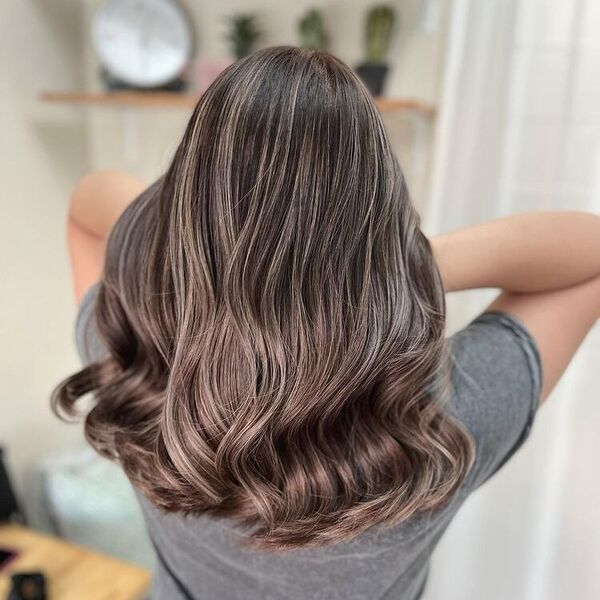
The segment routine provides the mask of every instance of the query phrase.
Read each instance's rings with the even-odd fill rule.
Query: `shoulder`
[[[522,445],[528,436],[533,424],[541,393],[541,362],[539,350],[533,338],[522,323],[515,316],[499,311],[484,312],[448,340],[452,369],[452,396],[450,402],[450,410],[466,427],[473,437],[476,453],[475,462],[470,475],[476,488],[498,471]]]
[[[89,287],[82,297],[79,303],[75,323],[75,340],[76,346],[80,359],[84,365],[99,359],[102,355],[106,354],[106,350],[100,339],[95,316],[95,311],[96,303],[99,291],[102,284],[99,280]]]

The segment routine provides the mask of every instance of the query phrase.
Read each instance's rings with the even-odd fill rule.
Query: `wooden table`
[[[46,577],[49,600],[139,600],[149,586],[150,574],[144,569],[104,555],[80,547],[51,536],[39,533],[24,527],[10,524],[0,526],[0,547],[18,551],[20,555],[0,571],[0,598],[6,598],[10,587],[10,573],[24,571],[42,571]]]

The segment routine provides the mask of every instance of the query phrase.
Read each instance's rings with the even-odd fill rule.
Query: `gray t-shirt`
[[[188,517],[175,514],[164,515],[137,493],[158,558],[151,591],[152,600],[359,600],[417,600],[425,587],[431,554],[450,521],[468,495],[494,474],[528,438],[539,401],[541,386],[541,365],[538,347],[519,319],[506,313],[496,311],[484,313],[450,338],[453,361],[453,390],[447,409],[464,423],[474,438],[476,449],[475,462],[459,490],[443,510],[427,515],[420,515],[398,526],[373,528],[350,541],[327,547],[294,550],[278,553],[244,549],[239,546],[240,533],[232,521],[207,517]],[[82,298],[76,325],[76,342],[82,361],[87,363],[105,353],[95,331],[93,307],[97,288],[96,284]]]

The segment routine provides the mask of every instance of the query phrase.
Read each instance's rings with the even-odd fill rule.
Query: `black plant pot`
[[[388,70],[389,70],[388,66],[385,64],[366,63],[358,66],[356,72],[374,97],[381,96]]]

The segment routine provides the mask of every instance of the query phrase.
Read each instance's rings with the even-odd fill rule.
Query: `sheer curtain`
[[[430,200],[423,217],[429,235],[515,212],[554,209],[583,209],[600,213],[600,1],[590,0],[454,0],[442,103],[439,114]],[[596,462],[600,455],[600,327],[595,326],[546,406],[541,409],[527,444],[508,465],[469,500],[436,551],[425,600],[466,600],[591,600],[600,598],[600,480]],[[493,297],[493,291],[463,293],[449,296],[449,331],[462,326]]]

